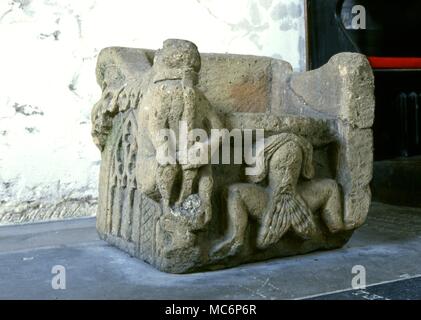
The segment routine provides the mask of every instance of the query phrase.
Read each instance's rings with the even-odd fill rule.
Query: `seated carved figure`
[[[313,216],[319,211],[323,220],[330,232],[334,233],[344,229],[341,207],[341,194],[337,183],[331,179],[312,179],[314,175],[314,169],[312,161],[313,149],[310,143],[303,138],[290,133],[282,133],[265,139],[264,147],[258,156],[262,161],[263,169],[261,174],[254,176],[249,176],[249,180],[254,183],[237,183],[228,187],[227,194],[228,232],[226,239],[216,245],[211,254],[215,257],[223,258],[235,254],[242,247],[249,218],[257,220],[259,224],[256,242],[257,249],[264,249],[277,242],[290,230],[294,232],[303,239],[308,239],[320,232],[317,227]],[[264,182],[264,186],[256,184]]]
[[[195,87],[201,63],[200,55],[195,45],[189,41],[174,39],[169,39],[164,42],[163,48],[155,54],[154,62],[151,72],[151,80],[139,105],[138,118],[140,134],[136,175],[140,190],[147,195],[162,201],[164,212],[169,215],[174,214],[181,218],[188,205],[200,205],[203,216],[200,223],[187,220],[185,222],[191,224],[193,228],[198,228],[209,222],[211,215],[210,196],[212,192],[212,171],[210,165],[190,163],[187,159],[180,159],[181,154],[180,145],[180,123],[185,124],[185,130],[189,132],[194,129],[203,129],[209,132],[214,128],[223,128],[221,122],[204,95]],[[159,151],[168,152],[172,150],[177,157],[172,163],[159,162]],[[184,203],[187,198],[197,193],[198,197],[189,199],[188,204]],[[164,132],[170,132],[175,135],[170,139]],[[186,149],[192,149],[192,143],[187,142]],[[201,215],[197,211],[194,215]],[[199,185],[195,190],[194,185]]]

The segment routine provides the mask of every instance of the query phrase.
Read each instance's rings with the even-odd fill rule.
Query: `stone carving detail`
[[[112,235],[119,236],[126,240],[131,240],[130,227],[132,221],[134,197],[134,193],[136,189],[136,180],[134,172],[137,149],[137,144],[135,138],[137,131],[136,121],[131,111],[123,123],[121,130],[121,135],[116,141],[113,153],[114,158],[111,165],[110,176],[111,181],[110,192],[111,192],[109,212],[111,213],[110,217],[111,221],[110,226]]]
[[[156,51],[124,48],[106,48],[98,57],[97,80],[104,94],[92,110],[93,137],[102,154],[97,222],[97,229],[103,239],[164,271],[178,273],[227,267],[246,262],[303,253],[319,249],[337,248],[346,243],[355,228],[364,222],[370,201],[369,184],[371,177],[371,128],[373,113],[373,81],[370,67],[362,55],[345,53],[335,56],[324,68],[296,75],[287,63],[271,58],[232,55],[200,54],[194,44],[184,40],[171,39],[165,41],[162,49]],[[248,129],[264,129],[264,138],[253,137],[253,148],[245,149],[241,163],[230,161],[221,163],[215,155],[224,150],[226,137],[212,134],[215,129],[238,130],[240,138],[244,138]],[[317,83],[329,83],[336,88],[327,88],[336,94],[320,98]],[[206,135],[206,139],[187,139],[184,146],[182,136],[197,129]],[[267,86],[270,90],[241,90],[252,86],[254,74],[268,82],[255,84],[261,87]],[[349,95],[363,97],[357,106]],[[248,101],[259,101],[254,113]],[[235,113],[241,108],[246,101],[246,113]],[[250,176],[247,168],[261,168]],[[231,154],[237,147],[231,143],[227,149]],[[208,161],[190,161],[204,156]],[[256,159],[255,164],[244,161],[251,158]],[[304,94],[301,87],[310,84]],[[227,76],[221,70],[231,71]],[[356,112],[359,107],[365,112]],[[175,133],[166,136],[163,132]]]
[[[153,77],[139,104],[138,117],[141,128],[139,135],[140,144],[139,153],[139,164],[136,169],[140,191],[147,195],[161,201],[165,215],[184,224],[188,224],[192,230],[199,230],[210,221],[212,210],[210,200],[212,192],[212,169],[209,164],[205,165],[187,163],[182,165],[176,158],[176,163],[170,164],[157,162],[157,151],[171,149],[170,141],[159,135],[162,129],[171,130],[175,135],[175,139],[179,141],[179,131],[181,123],[185,123],[187,133],[194,129],[203,129],[209,131],[214,128],[218,129],[223,127],[217,114],[212,108],[204,95],[195,87],[200,67],[200,56],[195,45],[185,41],[165,41],[163,49],[158,51],[155,55],[154,63],[152,67]],[[178,142],[174,147],[177,154],[181,151]],[[192,145],[186,145],[189,150]]]
[[[216,257],[222,258],[236,254],[243,245],[245,233],[249,218],[257,220],[259,225],[255,241],[257,249],[265,249],[279,241],[288,231],[292,231],[302,239],[311,239],[319,236],[323,232],[317,224],[314,215],[320,212],[322,221],[332,234],[346,229],[343,223],[341,197],[338,184],[332,179],[314,179],[313,152],[312,145],[304,139],[291,133],[283,133],[269,137],[265,142],[265,146],[261,153],[264,163],[263,172],[259,175],[248,178],[253,183],[238,183],[228,186],[227,196],[228,230],[227,238],[214,248],[212,254]],[[257,185],[266,179],[266,186]]]

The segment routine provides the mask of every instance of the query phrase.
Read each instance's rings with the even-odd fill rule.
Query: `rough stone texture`
[[[278,85],[277,81],[272,81],[274,73],[284,75],[292,72],[291,66],[286,62],[263,57],[244,56],[240,57],[236,56],[212,54],[203,56],[202,65],[199,82],[199,87],[209,100],[214,108],[223,113],[238,112],[251,112],[256,113],[269,111],[272,105],[278,97],[272,93],[272,86]],[[224,76],[224,81],[220,81],[222,73]]]
[[[192,38],[204,51],[242,53],[281,57],[291,62],[295,70],[305,69],[304,34],[304,2],[300,0],[273,0],[263,3],[258,0],[215,1],[211,0],[186,0],[181,2],[170,0],[152,0],[148,1],[114,0],[105,1],[89,0],[80,1],[68,0],[0,0],[0,39],[2,46],[0,66],[0,224],[94,215],[96,211],[98,176],[100,155],[88,137],[90,132],[90,107],[101,96],[100,88],[96,86],[93,72],[100,49],[109,46],[147,47],[156,48],[168,37]]]
[[[367,60],[361,55],[348,53],[335,55],[326,66],[308,73],[294,74],[288,63],[264,57],[214,54],[199,54],[195,45],[189,41],[170,39],[157,51],[123,48],[107,48],[98,56],[97,81],[104,92],[92,110],[93,138],[102,153],[97,228],[101,238],[164,271],[178,273],[224,268],[246,262],[340,247],[366,219],[370,201],[369,185],[372,174],[372,162],[373,76]],[[245,129],[264,129],[264,149],[258,149],[258,140],[253,143],[263,169],[258,175],[246,176],[247,166],[242,164],[194,164],[180,159],[181,145],[171,146],[170,140],[159,135],[161,129],[178,131],[180,121],[185,121],[187,129],[240,129],[245,136]],[[158,161],[159,150],[163,147],[177,151],[176,163],[163,163]],[[207,144],[222,143],[212,137]],[[198,146],[195,141],[189,147]],[[181,133],[175,133],[176,140]]]
[[[372,178],[373,166],[373,141],[371,129],[357,129],[338,121],[338,136],[339,144],[337,170],[338,174],[337,178],[342,186],[345,198],[344,219],[346,225],[350,228],[356,228],[362,225],[366,218],[371,199],[371,194],[369,185]]]
[[[372,76],[372,71],[366,58],[362,55],[356,55],[352,53],[341,53],[343,54],[333,56],[327,64],[318,69],[307,72],[294,74],[289,80],[289,86],[286,95],[290,98],[289,102],[295,102],[297,103],[284,104],[280,110],[295,114],[298,112],[313,113],[315,116],[320,113],[325,117],[337,118],[354,127],[361,128],[370,128],[374,120],[374,96],[371,94],[374,89],[374,80]]]

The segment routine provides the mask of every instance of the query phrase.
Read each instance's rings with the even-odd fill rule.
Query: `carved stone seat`
[[[102,89],[102,96],[94,108],[92,114],[94,140],[101,151],[102,160],[100,174],[97,228],[102,239],[166,272],[180,273],[223,268],[247,262],[305,253],[319,249],[339,248],[346,243],[354,230],[364,223],[370,203],[369,185],[372,174],[372,126],[374,114],[373,79],[371,68],[363,54],[342,53],[335,56],[321,69],[295,74],[288,62],[266,57],[224,54],[201,54],[197,60],[195,44],[181,40],[167,40],[160,51],[115,47],[103,49],[97,60],[97,81]],[[265,174],[258,179],[245,175],[246,164],[234,163],[232,156],[229,164],[215,163],[192,168],[181,165],[162,166],[155,161],[157,138],[154,130],[186,118],[192,123],[204,117],[211,122],[206,129],[263,129],[266,149],[261,151],[265,161]],[[173,200],[173,193],[184,194],[178,205]],[[305,172],[305,161],[310,169],[314,168],[314,174]],[[186,111],[190,100],[192,104],[190,114]],[[290,182],[282,185],[287,176]]]

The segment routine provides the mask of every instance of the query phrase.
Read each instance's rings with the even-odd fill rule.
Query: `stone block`
[[[97,221],[98,234],[108,242],[166,272],[181,273],[224,268],[247,262],[306,253],[314,250],[336,248],[345,244],[354,230],[365,222],[371,197],[369,186],[372,175],[373,76],[369,65],[362,55],[345,53],[335,56],[321,69],[295,74],[287,62],[265,57],[219,54],[200,54],[194,44],[186,40],[170,39],[165,41],[162,49],[154,50],[123,48],[106,48],[98,55],[97,80],[104,93],[92,110],[93,137],[102,154]]]

